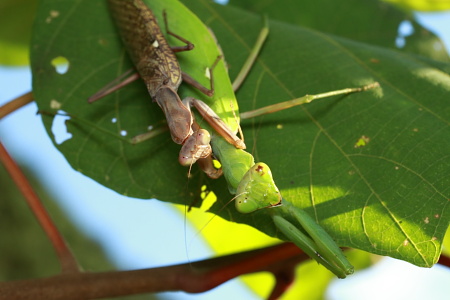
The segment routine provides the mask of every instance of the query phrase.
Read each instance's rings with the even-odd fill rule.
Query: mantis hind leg
[[[209,89],[205,87],[185,72],[182,72],[182,76],[183,82],[184,82],[192,86],[200,91],[204,94],[210,97],[214,96],[214,80],[213,71],[217,65],[220,60],[222,59],[222,55],[219,55],[214,62],[210,68],[208,68],[209,73],[210,87]]]
[[[296,228],[296,226],[288,221],[282,217],[278,215],[274,215],[272,218],[277,228],[291,241],[301,249],[309,256],[314,259],[336,275],[339,278],[345,278],[346,274],[340,269],[336,266],[328,262],[319,252],[319,250],[312,239]]]
[[[264,15],[264,24],[262,29],[261,29],[257,39],[250,53],[240,71],[235,79],[232,84],[233,90],[235,93],[239,89],[242,84],[253,66],[256,60],[269,33],[268,19]]]
[[[138,73],[133,69],[129,69],[124,73],[102,88],[97,92],[93,95],[88,98],[88,103],[92,103],[114,92],[131,83],[135,81],[140,77]]]
[[[194,49],[194,44],[191,43],[191,42],[184,38],[180,36],[169,30],[167,14],[165,10],[164,9],[163,14],[164,22],[167,34],[168,34],[185,43],[186,44],[185,46],[175,47],[171,47],[172,51],[174,52],[189,51],[193,49]]]
[[[319,225],[304,211],[294,206],[287,201],[283,201],[283,205],[279,208],[274,208],[272,212],[272,218],[277,228],[290,240],[303,250],[304,252],[331,271],[340,278],[344,278],[353,273],[353,267],[344,255],[342,251],[335,242],[323,228]],[[297,228],[299,226],[293,224],[284,217],[284,214],[293,217],[301,226],[307,234],[304,233]]]

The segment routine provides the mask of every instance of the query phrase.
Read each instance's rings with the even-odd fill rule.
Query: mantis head
[[[211,138],[210,134],[207,130],[203,129],[198,129],[200,130],[195,131],[192,135],[188,137],[186,141],[183,145],[180,151],[179,156],[179,163],[183,166],[190,166],[195,163],[198,159],[207,157],[211,154],[212,150],[210,144]]]
[[[235,204],[237,210],[241,213],[250,213],[259,209],[272,207],[281,205],[282,197],[272,178],[272,174],[269,167],[264,163],[257,163],[249,169],[242,179],[237,189],[237,195]]]

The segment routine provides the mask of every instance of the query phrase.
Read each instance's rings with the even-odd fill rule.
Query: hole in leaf
[[[63,74],[67,73],[70,65],[68,59],[62,56],[57,56],[59,57],[56,57],[51,60],[51,64],[55,69],[58,74]]]
[[[409,20],[403,20],[399,25],[398,31],[398,35],[401,36],[406,37],[412,35],[414,32],[414,28],[412,24]]]
[[[406,42],[404,37],[403,37],[397,36],[399,37],[396,37],[395,43],[398,49],[399,48],[403,48],[405,46]]]
[[[406,43],[406,39],[405,38],[413,34],[414,32],[414,28],[412,24],[409,20],[403,20],[399,25],[398,30],[398,34],[396,38],[395,43],[398,48],[402,48],[404,47]]]
[[[55,115],[52,125],[51,129],[54,136],[55,142],[59,145],[73,137],[72,134],[67,131],[66,121],[70,120],[70,116],[64,116],[65,112],[63,111],[58,111],[58,115]]]

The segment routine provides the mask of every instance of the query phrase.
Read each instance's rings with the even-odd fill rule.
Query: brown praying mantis
[[[209,132],[201,128],[195,121],[190,108],[194,106],[205,120],[222,136],[229,142],[239,149],[245,149],[245,145],[210,107],[202,101],[190,96],[181,100],[177,93],[178,88],[183,80],[207,95],[212,96],[214,92],[213,77],[212,72],[220,57],[216,61],[208,72],[210,77],[211,89],[207,89],[187,74],[181,71],[175,52],[193,50],[193,45],[185,39],[168,30],[167,19],[165,12],[164,17],[167,33],[187,44],[182,47],[170,47],[161,31],[157,21],[151,10],[141,0],[133,1],[110,0],[109,5],[111,12],[126,48],[141,78],[145,83],[151,98],[158,103],[165,115],[172,138],[175,143],[183,145],[180,152],[179,161],[183,166],[190,166],[198,160],[202,159],[200,164],[204,172],[211,178],[217,178],[223,173],[213,167],[211,155],[210,136]],[[109,89],[111,84],[91,97],[88,102],[92,102],[119,88],[120,85]],[[122,85],[133,81],[138,78],[135,74],[125,80]],[[143,137],[138,137],[134,141],[140,141]]]

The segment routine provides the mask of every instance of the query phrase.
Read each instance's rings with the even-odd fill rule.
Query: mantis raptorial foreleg
[[[222,174],[222,170],[214,168],[212,157],[212,150],[210,145],[211,137],[208,131],[203,129],[199,126],[194,119],[193,126],[194,134],[190,137],[182,147],[179,154],[179,163],[184,166],[188,166],[191,167],[196,161],[204,173],[209,177],[215,179],[219,178]]]

